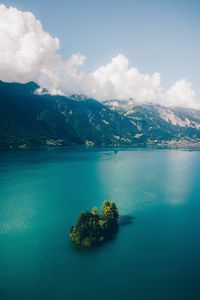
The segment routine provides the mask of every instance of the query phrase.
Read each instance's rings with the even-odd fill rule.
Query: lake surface
[[[115,152],[111,149],[91,150],[81,150],[53,149],[49,150],[15,151],[0,152],[0,299],[25,300],[39,299],[96,300],[102,299],[167,300],[200,300],[200,152],[196,151],[138,149]],[[70,242],[68,232],[80,213],[95,206],[100,207],[104,199],[111,199],[115,201],[121,214],[136,217],[131,223],[122,225],[115,239],[96,249],[84,250],[76,249]]]

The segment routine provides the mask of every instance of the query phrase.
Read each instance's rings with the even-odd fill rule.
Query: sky
[[[132,98],[143,101],[154,101],[163,104],[196,107],[200,106],[200,64],[199,60],[200,46],[200,1],[171,0],[165,1],[151,0],[126,0],[122,1],[112,0],[73,0],[41,1],[25,0],[5,1],[0,2],[4,5],[0,12],[0,79],[6,81],[19,81],[34,80],[54,94],[84,93],[100,100],[119,98],[119,99]],[[33,19],[27,14],[21,12],[32,12]],[[16,11],[10,11],[9,6],[15,7]],[[39,20],[42,27],[38,29],[37,20]],[[37,57],[35,53],[39,53]]]

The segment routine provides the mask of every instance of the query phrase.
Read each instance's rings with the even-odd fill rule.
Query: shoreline
[[[91,146],[81,145],[47,145],[34,147],[34,146],[28,147],[30,146],[23,147],[17,146],[19,147],[1,147],[0,145],[0,152],[5,152],[9,151],[10,152],[18,150],[19,151],[48,150],[56,150],[60,149],[60,150],[64,149],[69,150],[90,150],[88,151],[95,150],[109,150],[119,151],[134,150],[138,149],[155,150],[166,150],[164,149],[172,150],[194,150],[199,151],[200,149],[200,142],[176,141],[170,141],[166,143],[148,143],[144,144],[126,145],[95,145]]]

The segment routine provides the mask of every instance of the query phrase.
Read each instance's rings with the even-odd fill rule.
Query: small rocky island
[[[97,246],[102,243],[112,238],[115,234],[117,232],[119,215],[117,207],[115,203],[107,200],[103,202],[103,205],[101,213],[99,215],[97,207],[93,208],[91,212],[87,211],[82,213],[81,214],[78,219],[76,225],[71,227],[70,233],[70,237],[73,242],[77,245],[81,247],[88,248]]]

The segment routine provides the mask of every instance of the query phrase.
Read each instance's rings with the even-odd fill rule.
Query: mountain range
[[[48,146],[126,146],[154,144],[162,144],[198,143],[200,140],[200,112],[199,110],[176,107],[168,107],[151,103],[140,103],[132,99],[122,101],[118,100],[113,100],[102,102],[80,95],[73,95],[69,97],[59,96],[52,96],[45,92],[41,94],[35,92],[40,88],[36,83],[30,82],[26,84],[14,83],[7,83],[0,81],[0,148],[24,148]]]

